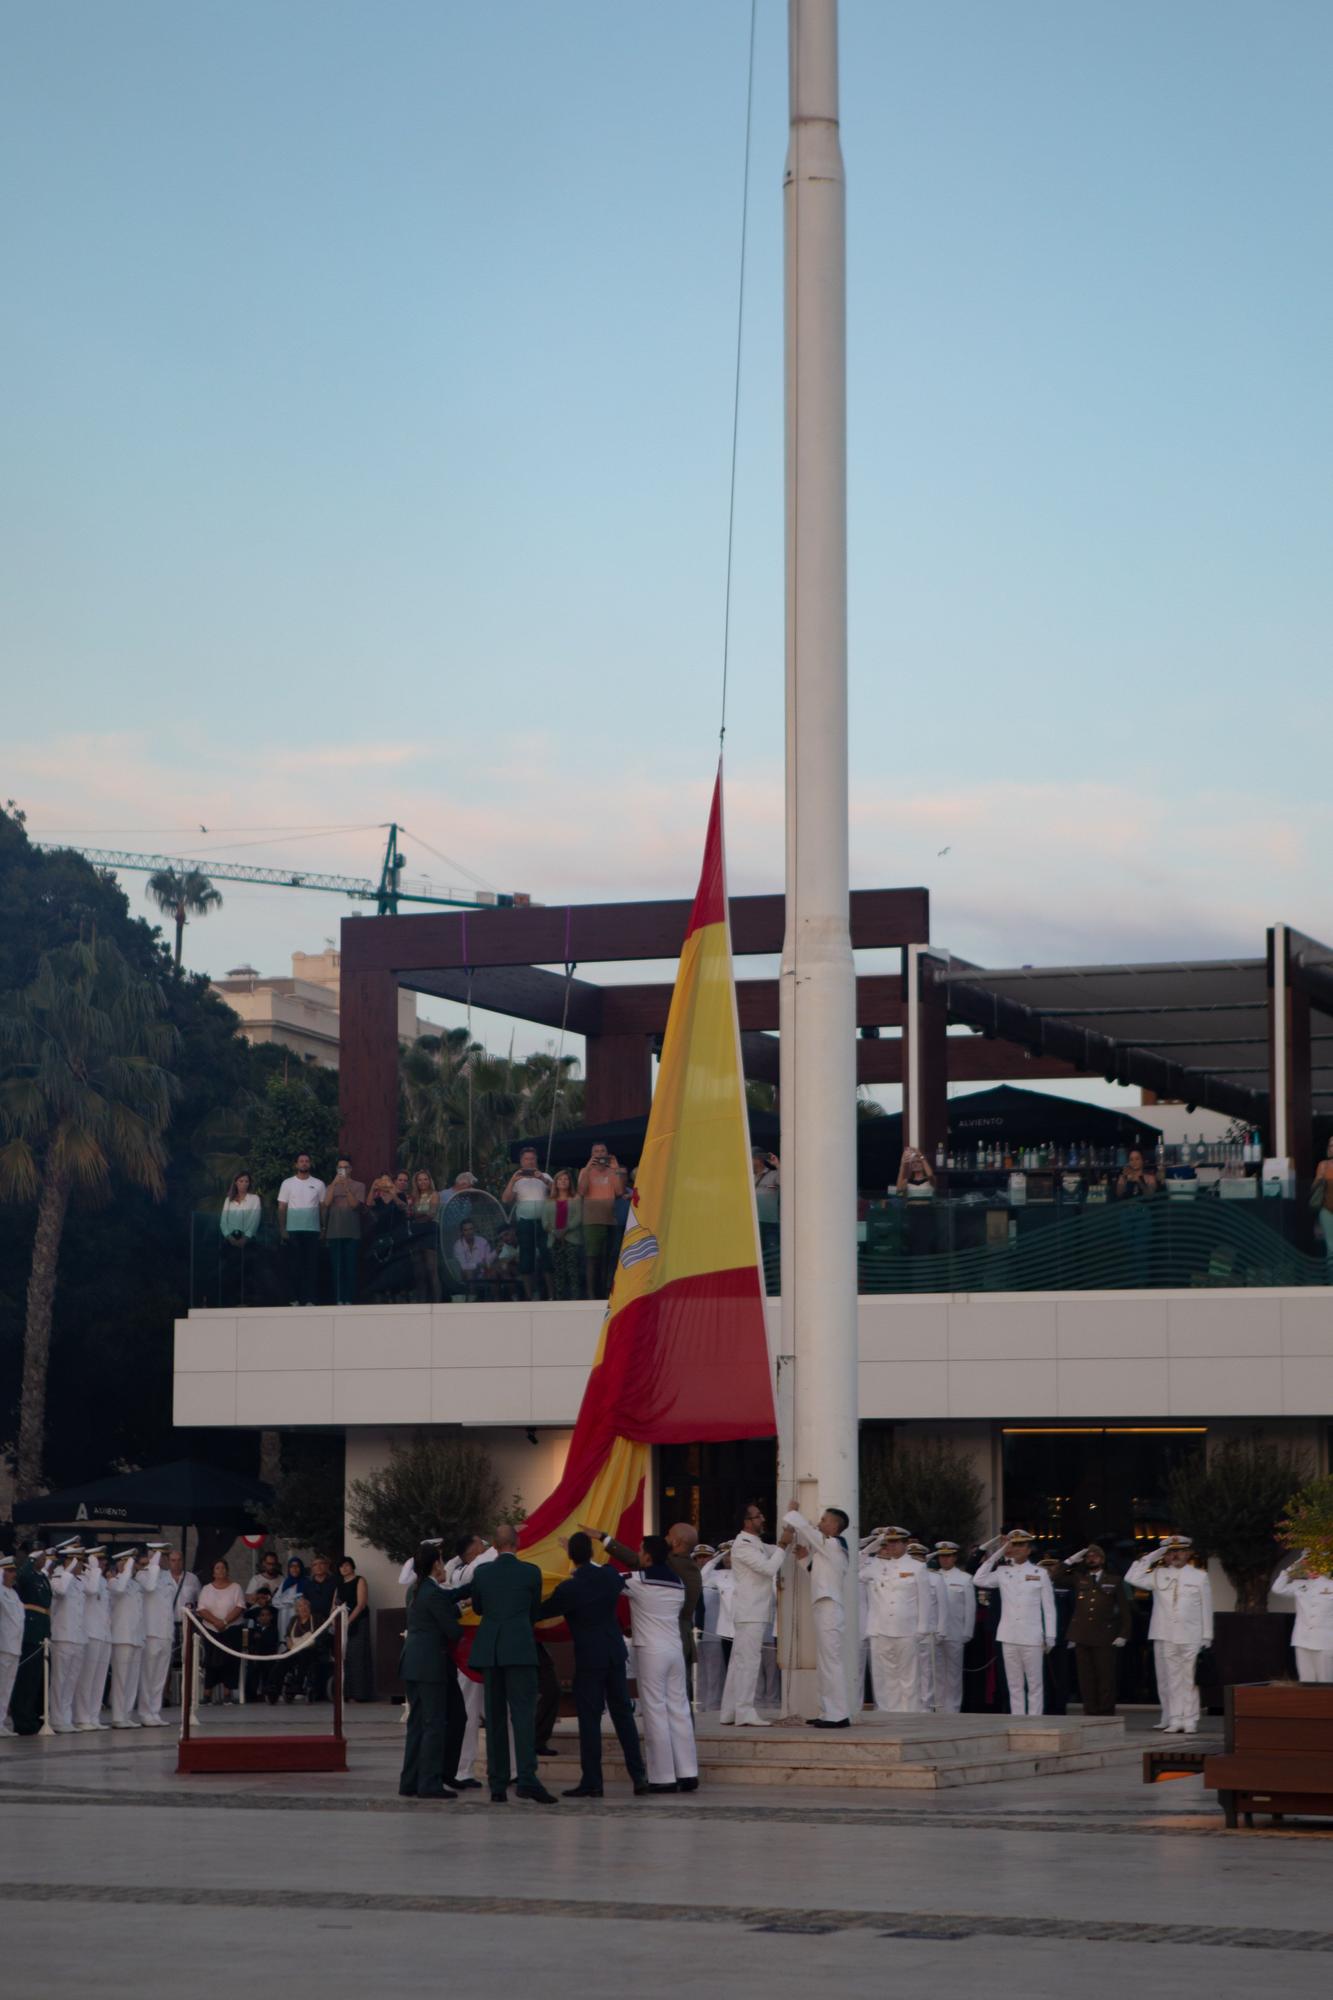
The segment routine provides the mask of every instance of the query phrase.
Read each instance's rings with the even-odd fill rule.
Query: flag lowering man
[[[761,1540],[766,1518],[756,1502],[746,1508],[742,1531],[736,1536],[730,1548],[735,1635],[722,1697],[720,1723],[752,1727],[769,1727],[757,1714],[755,1699],[765,1634],[771,1622],[776,1578],[786,1556],[785,1544],[769,1545]]]
[[[820,1705],[820,1716],[809,1719],[808,1726],[824,1728],[850,1728],[843,1646],[845,1623],[843,1596],[850,1555],[844,1535],[850,1519],[840,1508],[825,1509],[816,1528],[799,1511],[794,1500],[784,1517],[781,1545],[796,1544],[797,1559],[805,1562],[809,1574],[816,1641],[817,1680]]]

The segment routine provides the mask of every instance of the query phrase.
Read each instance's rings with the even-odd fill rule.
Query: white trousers
[[[720,1709],[725,1672],[725,1664],[721,1643],[715,1634],[700,1634],[698,1640],[698,1660],[696,1678],[696,1706],[701,1711]]]
[[[638,1648],[636,1677],[648,1780],[651,1784],[668,1784],[698,1775],[697,1753],[690,1711],[684,1653],[680,1647],[662,1651]]]
[[[892,1637],[872,1634],[869,1641],[872,1683],[876,1709],[882,1712],[905,1713],[919,1712],[919,1658],[918,1635]]]
[[[766,1625],[756,1620],[736,1623],[730,1660],[722,1695],[720,1718],[722,1723],[756,1724],[760,1721],[754,1704],[761,1664]]]
[[[482,1684],[472,1680],[459,1670],[458,1680],[466,1711],[466,1724],[456,1774],[446,1776],[446,1784],[452,1783],[454,1775],[459,1779],[475,1778],[480,1733],[484,1712],[484,1689]]]
[[[1200,1700],[1194,1676],[1198,1647],[1195,1643],[1155,1641],[1153,1647],[1158,1690],[1163,1723],[1197,1729],[1200,1713]]]
[[[145,1641],[142,1658],[137,1707],[137,1713],[141,1721],[160,1722],[163,1695],[171,1658],[172,1642],[169,1638],[148,1637]]]
[[[20,1654],[0,1653],[0,1727],[5,1725],[11,1696],[20,1661]]]
[[[99,1724],[111,1654],[110,1640],[90,1640],[85,1642],[84,1659],[75,1702],[75,1721],[82,1728],[89,1728]]]
[[[51,1647],[50,1690],[50,1719],[53,1729],[74,1729],[74,1706],[84,1659],[85,1645],[83,1641],[52,1640]]]
[[[821,1598],[812,1605],[816,1643],[817,1681],[821,1719],[838,1722],[848,1719],[847,1690],[843,1651],[845,1616],[842,1604],[833,1599]]]
[[[125,1725],[130,1722],[137,1698],[143,1649],[141,1645],[113,1643],[111,1651],[111,1704],[113,1725]]]
[[[1044,1649],[1042,1643],[1025,1643],[1003,1642],[1001,1648],[1008,1689],[1010,1714],[1039,1716],[1044,1713],[1043,1668]]]
[[[923,1712],[932,1712],[936,1706],[936,1642],[934,1633],[919,1635],[918,1644],[919,1655],[918,1668],[918,1698]]]
[[[963,1689],[963,1665],[965,1641],[951,1639],[936,1639],[936,1712],[956,1714],[961,1712]]]
[[[1333,1650],[1319,1650],[1303,1647],[1294,1647],[1299,1679],[1302,1683],[1322,1683],[1333,1682]]]

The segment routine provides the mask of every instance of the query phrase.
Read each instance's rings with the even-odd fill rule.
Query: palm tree
[[[557,1131],[580,1121],[584,1086],[572,1076],[578,1059],[539,1051],[522,1060],[493,1055],[469,1038],[465,1028],[455,1028],[435,1037],[425,1037],[401,1050],[400,1073],[404,1108],[401,1162],[411,1167],[426,1166],[442,1185],[466,1168],[501,1182],[508,1176],[507,1149],[520,1136],[539,1138],[554,1125]]]
[[[188,916],[204,916],[223,905],[223,897],[203,872],[194,868],[178,869],[169,867],[150,875],[145,891],[161,912],[174,918],[175,928],[174,966],[179,973],[182,960],[183,932]]]
[[[175,1029],[161,1019],[164,999],[155,983],[135,973],[112,941],[94,936],[43,955],[31,985],[0,1000],[0,1200],[38,1203],[27,1299],[15,1490],[25,1498],[42,1491],[42,1468],[52,1313],[63,1227],[74,1192],[105,1198],[113,1169],[160,1199],[165,1190],[163,1139],[176,1086],[167,1066],[176,1045]]]

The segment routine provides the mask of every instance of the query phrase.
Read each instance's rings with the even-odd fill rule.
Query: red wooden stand
[[[190,1718],[194,1681],[197,1634],[187,1618],[182,1663],[182,1725],[178,1748],[177,1774],[210,1774],[340,1772],[347,1770],[346,1740],[343,1731],[343,1619],[338,1616],[333,1625],[333,1731],[332,1735],[290,1734],[192,1736]]]

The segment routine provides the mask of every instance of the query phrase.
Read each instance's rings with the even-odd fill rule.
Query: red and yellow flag
[[[719,766],[699,884],[683,946],[634,1196],[600,1339],[559,1486],[525,1523],[520,1536],[524,1554],[555,1577],[568,1567],[557,1540],[587,1521],[637,1548],[642,1528],[643,1489],[652,1444],[720,1441],[774,1435],[775,1419],[730,943]]]

